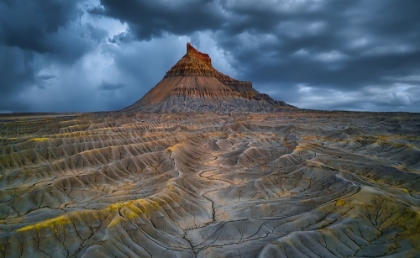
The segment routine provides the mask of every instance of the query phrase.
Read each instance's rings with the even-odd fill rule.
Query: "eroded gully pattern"
[[[10,121],[1,123],[0,166],[0,257],[241,257],[319,257],[414,256],[419,254],[420,220],[420,148],[420,115],[410,114],[316,113],[293,112],[287,113],[246,115],[109,113],[80,115],[76,117],[44,118]]]

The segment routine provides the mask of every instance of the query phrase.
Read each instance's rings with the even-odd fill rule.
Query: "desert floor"
[[[155,114],[118,112],[89,114],[0,116],[0,257],[273,257],[420,257],[420,114],[296,111],[281,113],[256,114]]]

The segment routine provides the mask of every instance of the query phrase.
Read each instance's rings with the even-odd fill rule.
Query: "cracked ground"
[[[293,112],[285,113],[248,114],[154,114],[121,112],[54,116],[0,117],[0,257],[325,257],[420,257],[420,115],[403,113]]]

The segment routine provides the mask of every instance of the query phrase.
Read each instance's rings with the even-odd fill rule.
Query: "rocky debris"
[[[274,100],[266,94],[261,94],[252,87],[252,83],[247,81],[240,81],[232,78],[216,70],[212,65],[210,55],[197,51],[191,44],[187,43],[187,52],[166,74],[163,79],[142,98],[131,106],[124,109],[126,111],[170,112],[191,111],[214,111],[229,112],[233,111],[242,112],[271,112],[297,108],[282,101],[278,101]]]

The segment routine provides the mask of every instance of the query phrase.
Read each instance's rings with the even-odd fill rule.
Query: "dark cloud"
[[[72,62],[94,47],[89,40],[94,39],[100,39],[107,35],[107,31],[93,27],[91,24],[81,25],[79,20],[83,13],[79,6],[81,0],[70,1],[60,0],[34,1],[12,0],[4,0],[0,2],[0,43],[4,46],[17,48],[22,50],[35,52],[41,54],[47,54],[58,60]]]
[[[407,75],[415,73],[419,62],[420,50],[418,46],[420,39],[419,19],[413,10],[420,8],[420,3],[416,1],[408,1],[403,3],[392,1],[318,1],[298,11],[291,6],[287,8],[276,8],[272,5],[266,5],[253,9],[251,5],[243,4],[225,6],[238,17],[245,17],[242,23],[240,18],[234,22],[233,28],[240,27],[244,29],[229,31],[219,31],[217,36],[219,44],[225,49],[232,52],[236,62],[235,66],[252,79],[264,83],[271,82],[275,80],[292,83],[310,83],[325,87],[337,87],[345,90],[372,84],[383,83],[383,77],[387,75]],[[262,21],[263,16],[269,18]],[[296,3],[296,8],[301,7]],[[305,0],[300,3],[305,4]]]
[[[158,82],[169,68],[185,53],[185,42],[190,41],[201,51],[210,53],[215,68],[239,79],[252,81],[255,88],[276,98],[304,108],[388,111],[420,111],[420,18],[418,14],[420,4],[419,0],[360,0],[346,1],[324,0],[266,0],[256,1],[234,0],[224,1],[218,0],[152,1],[82,0],[76,1],[54,0],[42,1],[0,0],[0,68],[2,72],[1,81],[0,111],[47,110],[84,111],[118,109],[133,103]],[[35,92],[42,96],[43,100],[27,97]],[[77,99],[86,100],[86,104],[74,105]],[[64,93],[58,98],[53,96]]]
[[[102,5],[91,10],[91,14],[104,15],[118,19],[128,23],[130,28],[130,32],[135,34],[140,40],[149,40],[155,37],[161,37],[168,33],[170,34],[185,35],[191,34],[197,31],[206,30],[210,28],[220,28],[226,20],[221,9],[217,1],[205,0],[167,1],[166,0],[146,1],[129,1],[107,0],[100,1]]]
[[[396,95],[385,102],[377,98],[357,98],[347,101],[343,97],[339,98],[340,103],[325,106],[326,99],[315,100],[309,105],[305,99],[298,97],[303,95],[296,86],[300,84],[307,84],[315,89],[312,94],[326,95],[330,98],[338,98],[328,90],[332,89],[347,93],[362,92],[372,86],[380,86],[376,92],[364,92],[370,96],[381,95],[380,91],[389,92],[389,87],[394,88],[395,82],[405,82],[401,80],[390,81],[389,77],[406,78],[420,73],[420,20],[416,10],[420,10],[420,3],[416,1],[399,2],[387,1],[296,1],[287,6],[285,1],[280,1],[278,5],[265,5],[255,8],[244,1],[235,1],[233,5],[225,4],[225,8],[232,12],[237,19],[232,24],[231,29],[216,31],[218,45],[228,51],[233,58],[232,62],[242,76],[254,82],[254,86],[261,89],[268,88],[275,93],[276,83],[278,95],[299,106],[315,108],[358,110],[362,107],[379,110],[420,110],[416,106],[420,105],[419,99],[411,101],[400,101],[407,98]],[[420,86],[418,80],[411,85],[415,88]],[[359,99],[373,105],[361,105]]]
[[[1,0],[0,5],[0,84],[1,89],[0,100],[0,111],[29,111],[30,104],[21,102],[20,96],[33,87],[44,90],[53,85],[53,79],[56,75],[41,75],[42,71],[49,67],[58,65],[62,63],[71,66],[82,56],[96,47],[100,39],[108,35],[106,31],[95,27],[90,24],[80,24],[83,13],[80,5],[83,1],[48,0],[43,1]]]
[[[1,42],[7,46],[16,47],[27,50],[31,50],[39,52],[52,52],[54,51],[49,40],[50,35],[57,32],[59,28],[66,25],[68,21],[80,14],[76,6],[78,1],[51,0],[43,1],[3,0],[0,4],[0,25],[1,23],[0,38]]]

